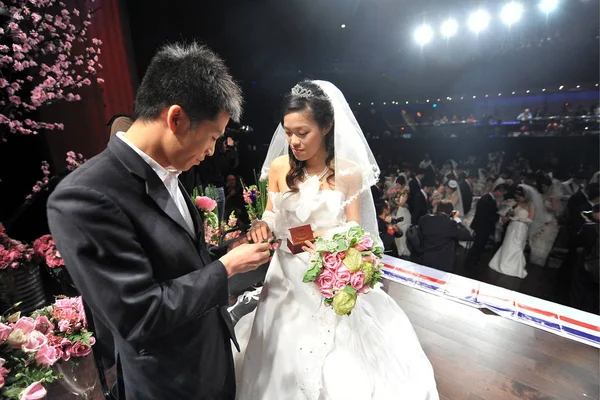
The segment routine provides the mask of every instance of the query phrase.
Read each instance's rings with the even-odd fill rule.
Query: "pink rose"
[[[54,330],[54,325],[50,322],[46,316],[38,316],[35,321],[35,328],[36,330],[42,332],[40,333],[46,334],[49,332]]]
[[[14,329],[19,329],[26,335],[30,334],[35,328],[35,322],[32,318],[28,317],[21,317],[15,324],[13,328]]]
[[[65,320],[60,320],[58,323],[58,327],[61,333],[62,332],[66,332],[70,329],[71,325],[69,321]]]
[[[367,255],[362,257],[363,262],[373,262],[374,264],[376,257],[372,254]]]
[[[10,326],[0,323],[0,343],[1,343],[5,342],[8,338],[8,337],[12,330]]]
[[[329,269],[323,269],[319,276],[315,282],[319,287],[323,296],[327,298],[333,298],[333,286],[335,282],[335,276],[333,271]]]
[[[340,282],[344,283],[344,286],[349,283],[350,283],[351,276],[351,272],[350,271],[345,265],[341,265],[336,271],[335,276],[336,274],[336,280]]]
[[[51,346],[47,345],[43,345],[38,351],[35,356],[35,360],[37,364],[43,366],[50,367],[56,363],[58,359],[58,354],[57,349]]]
[[[36,330],[31,333],[28,337],[27,341],[20,347],[24,352],[31,353],[38,351],[42,346],[46,345],[48,341],[46,336],[42,333]]]
[[[0,389],[4,386],[5,382],[4,377],[11,371],[3,367],[6,361],[2,358],[0,358]]]
[[[214,210],[217,206],[217,202],[214,200],[208,197],[204,196],[197,196],[195,200],[195,203],[198,208],[202,210],[209,211],[209,212]]]
[[[89,346],[85,345],[79,341],[77,341],[70,349],[70,354],[74,357],[82,357],[86,356],[92,352],[91,346]]]
[[[338,269],[342,263],[340,259],[336,256],[331,253],[325,253],[323,257],[323,262],[324,268],[330,270],[334,271]]]
[[[358,291],[362,289],[364,285],[364,281],[365,277],[364,273],[360,271],[356,271],[358,272],[353,273],[350,280],[350,283],[354,289]]]
[[[39,400],[44,399],[47,393],[46,390],[41,383],[41,381],[33,383],[21,392],[20,400]]]
[[[365,251],[370,250],[373,246],[373,241],[370,236],[366,235],[365,234],[362,241],[354,246],[355,249],[359,251]]]

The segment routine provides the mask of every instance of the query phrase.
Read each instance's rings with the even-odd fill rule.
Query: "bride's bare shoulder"
[[[270,169],[270,173],[275,175],[279,175],[280,173],[285,172],[288,167],[289,169],[289,156],[287,155],[283,155],[276,158],[271,162]]]

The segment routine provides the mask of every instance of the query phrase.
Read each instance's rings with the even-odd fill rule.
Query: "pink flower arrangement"
[[[0,271],[10,268],[14,269],[18,268],[21,264],[32,262],[34,255],[34,250],[29,246],[17,240],[12,239],[6,235],[3,225],[0,222]]]
[[[212,212],[217,206],[217,202],[211,198],[206,196],[196,196],[195,201],[196,206],[201,210],[204,211]]]
[[[45,262],[46,265],[52,270],[56,268],[62,267],[65,265],[63,260],[59,252],[51,235],[47,234],[42,236],[34,241],[33,249],[37,257]]]
[[[60,101],[81,101],[81,96],[75,92],[84,86],[90,86],[93,80],[101,84],[102,80],[96,77],[98,70],[102,68],[99,60],[101,41],[97,39],[88,37],[92,11],[82,12],[77,8],[70,9],[63,3],[56,0],[14,0],[8,4],[0,3],[10,13],[12,20],[4,29],[0,27],[0,35],[6,39],[0,47],[0,69],[6,72],[0,80],[1,101],[0,125],[7,125],[9,133],[28,134],[36,134],[41,130],[63,130],[65,125],[57,122],[42,122],[33,120],[26,115],[44,106]]]
[[[45,384],[59,378],[51,368],[58,362],[66,362],[73,358],[85,357],[90,354],[95,341],[92,333],[87,330],[87,322],[81,297],[73,298],[58,298],[53,305],[37,311],[28,317],[22,317],[19,312],[6,318],[0,316],[0,394],[2,398],[17,399],[42,399],[46,394]]]
[[[375,286],[382,274],[380,267],[380,261],[383,251],[382,247],[374,242],[373,238],[359,226],[353,226],[346,232],[334,235],[330,240],[319,238],[315,241],[316,250],[311,260],[311,267],[305,272],[303,282],[316,284],[327,305],[331,306],[338,315],[349,315],[354,308],[359,294],[366,294]]]

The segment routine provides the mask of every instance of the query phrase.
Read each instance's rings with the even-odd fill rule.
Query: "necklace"
[[[325,169],[319,174],[317,175],[316,176],[318,180],[321,184],[322,187],[323,183],[322,181],[326,174],[328,173],[329,169],[326,165]],[[306,180],[307,180],[311,177],[306,169],[307,168],[303,168],[304,175]]]

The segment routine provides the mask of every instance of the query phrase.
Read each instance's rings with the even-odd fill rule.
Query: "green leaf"
[[[319,275],[321,271],[321,269],[320,265],[314,265],[313,267],[306,271],[303,278],[303,282],[305,283],[314,282],[317,278]]]
[[[340,239],[340,240],[337,241],[337,252],[340,252],[348,250],[349,246],[347,245],[345,241]]]
[[[329,306],[331,306],[333,302],[333,298],[328,298],[324,300],[324,303]]]
[[[350,285],[345,285],[347,286],[343,289],[342,290],[347,293],[353,295],[354,295],[358,292]]]

